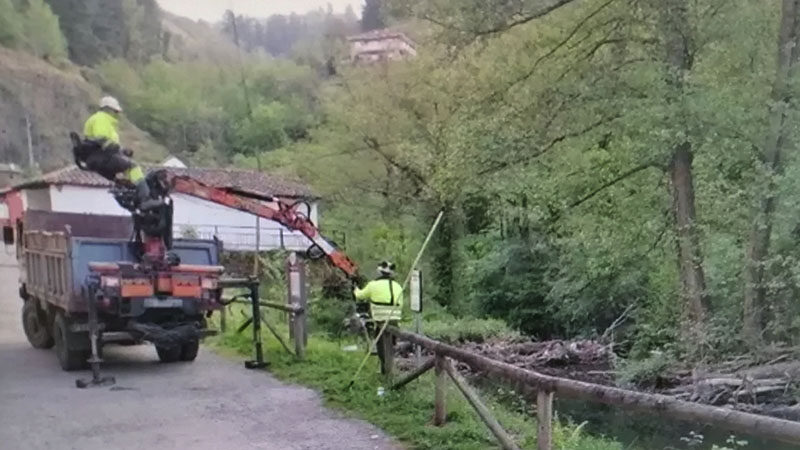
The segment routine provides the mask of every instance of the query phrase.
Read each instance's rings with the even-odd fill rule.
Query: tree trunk
[[[695,197],[692,163],[693,159],[692,146],[688,140],[676,144],[673,150],[669,167],[677,249],[681,298],[684,306],[684,313],[688,329],[684,332],[693,330],[703,322],[709,305],[706,290],[703,262],[696,222]],[[659,1],[665,48],[665,59],[667,75],[667,82],[671,90],[668,101],[678,105],[683,101],[685,76],[691,70],[693,63],[693,55],[691,51],[692,33],[688,20],[688,9],[687,0],[663,0]]]
[[[778,55],[775,80],[772,89],[768,126],[763,152],[763,166],[767,180],[766,192],[760,201],[755,212],[747,250],[744,274],[744,311],[743,332],[746,339],[752,346],[757,346],[761,343],[764,323],[764,311],[767,305],[764,279],[765,271],[765,262],[768,256],[772,225],[772,217],[775,207],[776,195],[773,177],[782,171],[782,152],[787,138],[785,125],[788,106],[792,96],[789,80],[796,72],[800,41],[800,20],[797,15],[800,11],[800,0],[783,0],[782,12],[778,43]]]
[[[446,211],[438,228],[432,239],[430,250],[430,257],[432,273],[432,279],[438,284],[433,300],[444,306],[452,305],[455,300],[455,280],[454,267],[456,263],[456,256],[454,251],[455,243],[458,234],[457,229],[457,220],[454,207],[445,207]]]
[[[686,142],[676,147],[673,154],[670,168],[673,208],[677,246],[681,297],[684,301],[686,318],[692,327],[703,322],[708,308],[708,300],[698,234],[695,225],[696,218],[694,185],[692,171],[692,161],[693,157],[690,143]]]

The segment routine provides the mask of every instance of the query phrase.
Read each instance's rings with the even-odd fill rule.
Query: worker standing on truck
[[[370,322],[372,331],[377,334],[385,322],[395,325],[402,319],[403,295],[403,287],[394,279],[395,269],[395,264],[388,261],[383,261],[379,265],[377,270],[378,274],[377,278],[369,283],[362,289],[355,287],[354,294],[356,299],[370,302]],[[384,370],[384,353],[383,339],[395,339],[384,332],[377,344],[378,354],[381,364],[382,374]]]
[[[100,101],[99,110],[89,117],[84,126],[85,147],[83,154],[83,158],[88,168],[115,183],[128,183],[135,187],[140,206],[150,198],[150,192],[142,168],[131,159],[133,152],[129,149],[123,149],[120,144],[120,138],[117,130],[119,117],[122,111],[119,101],[112,96],[105,96]]]

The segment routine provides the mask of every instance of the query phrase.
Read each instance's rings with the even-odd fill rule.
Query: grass
[[[284,351],[268,331],[264,329],[264,340],[271,373],[283,380],[308,386],[321,392],[326,404],[350,415],[373,423],[409,447],[417,449],[457,449],[461,450],[497,448],[496,441],[453,385],[448,382],[447,401],[447,426],[435,427],[430,424],[433,412],[434,385],[432,370],[400,391],[387,391],[381,398],[377,394],[379,386],[388,387],[388,381],[377,372],[377,358],[371,359],[352,388],[346,388],[363,357],[363,351],[345,352],[341,347],[356,341],[335,342],[319,336],[310,336],[305,361],[298,361]],[[535,419],[490,396],[484,396],[488,406],[507,430],[523,448],[535,448]],[[608,440],[587,435],[581,432],[581,427],[557,424],[555,432],[556,448],[563,450],[619,450],[622,446]],[[252,354],[250,329],[239,335],[231,331],[213,339],[213,343],[224,351],[247,355]]]

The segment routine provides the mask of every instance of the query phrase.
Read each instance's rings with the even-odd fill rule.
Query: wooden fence
[[[434,425],[445,424],[446,410],[444,393],[446,377],[450,378],[472,406],[504,449],[515,449],[519,448],[490,413],[488,409],[457,371],[450,360],[455,360],[468,365],[474,369],[513,384],[520,392],[537,394],[538,450],[552,450],[552,416],[554,395],[610,405],[626,410],[646,413],[669,419],[704,423],[732,431],[793,444],[800,444],[800,423],[679,400],[663,395],[649,394],[550,376],[524,369],[479,355],[429,338],[388,326],[386,332],[398,338],[420,346],[434,355],[405,377],[394,384],[391,389],[401,388],[432,368],[436,372],[435,391]],[[385,362],[387,374],[392,372],[393,358],[387,357]],[[388,351],[391,347],[391,339],[382,339]]]

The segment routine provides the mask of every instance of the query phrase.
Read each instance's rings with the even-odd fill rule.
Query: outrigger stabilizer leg
[[[252,305],[252,316],[253,336],[255,351],[255,360],[247,360],[244,364],[247,369],[262,369],[267,367],[268,363],[264,361],[263,354],[261,331],[261,318],[259,292],[259,283],[257,279],[251,279],[249,283],[250,297]]]
[[[81,388],[109,386],[115,384],[115,378],[111,376],[102,377],[100,373],[100,365],[103,361],[99,356],[99,327],[97,311],[97,297],[90,294],[88,304],[88,323],[91,347],[91,356],[88,361],[91,367],[92,375],[92,379],[80,379],[76,380],[76,387]]]

